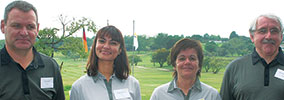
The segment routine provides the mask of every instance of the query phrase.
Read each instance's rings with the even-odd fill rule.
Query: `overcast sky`
[[[278,0],[26,0],[34,5],[38,9],[40,28],[41,29],[48,27],[52,27],[61,28],[59,21],[57,20],[59,15],[62,14],[69,17],[70,19],[74,17],[78,19],[84,17],[92,19],[98,27],[97,28],[99,29],[107,25],[107,19],[110,25],[114,25],[122,31],[123,35],[129,35],[133,34],[133,20],[135,20],[135,32],[139,35],[143,35],[154,36],[161,32],[173,35],[181,35],[190,36],[194,34],[204,35],[205,33],[217,35],[228,38],[232,31],[236,31],[240,35],[249,36],[248,29],[250,24],[253,19],[261,14],[272,13],[284,19],[284,7],[283,5],[284,1]],[[0,0],[0,14],[2,20],[5,6],[13,0]],[[75,36],[82,37],[82,31],[80,30]],[[95,35],[88,31],[87,36],[91,37]],[[4,35],[0,34],[0,39],[4,39]]]

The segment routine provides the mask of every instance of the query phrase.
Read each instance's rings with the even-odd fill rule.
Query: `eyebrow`
[[[103,37],[99,37],[98,39],[102,39],[107,40]],[[110,41],[114,41],[117,42],[119,41],[115,41],[112,37]]]

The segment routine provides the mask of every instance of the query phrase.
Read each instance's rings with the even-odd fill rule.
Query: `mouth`
[[[109,55],[113,53],[106,51],[101,51],[101,53],[105,55]]]
[[[183,67],[182,69],[193,70],[194,68],[190,66],[185,66],[187,67]]]
[[[21,42],[30,42],[30,40],[28,39],[16,39],[16,41]]]

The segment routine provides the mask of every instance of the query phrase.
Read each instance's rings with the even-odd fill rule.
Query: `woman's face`
[[[115,58],[119,55],[121,51],[120,47],[120,43],[116,41],[112,40],[112,38],[108,36],[105,36],[101,38],[99,37],[96,42],[96,54],[98,57],[100,61],[114,61]]]
[[[176,65],[174,68],[175,71],[177,71],[178,78],[195,78],[197,73],[199,70],[200,69],[198,65],[199,63],[199,62],[196,50],[192,48],[188,48],[184,50],[181,50],[179,54],[177,55],[176,62],[175,61]]]

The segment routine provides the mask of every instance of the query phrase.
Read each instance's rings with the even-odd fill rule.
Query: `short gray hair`
[[[280,28],[281,32],[280,30],[281,34],[283,34],[283,25],[281,20],[278,16],[271,14],[263,14],[265,15],[261,15],[256,18],[251,24],[249,30],[250,34],[253,35],[255,34],[253,33],[257,30],[256,29],[257,22],[260,17],[264,17],[275,20],[276,21],[280,24]]]
[[[25,1],[24,1],[16,0],[18,1],[14,1],[7,5],[5,9],[4,16],[4,20],[5,24],[7,24],[8,16],[9,12],[14,8],[16,8],[22,11],[27,12],[31,10],[33,10],[36,16],[36,22],[38,25],[38,18],[37,9],[31,4]]]

